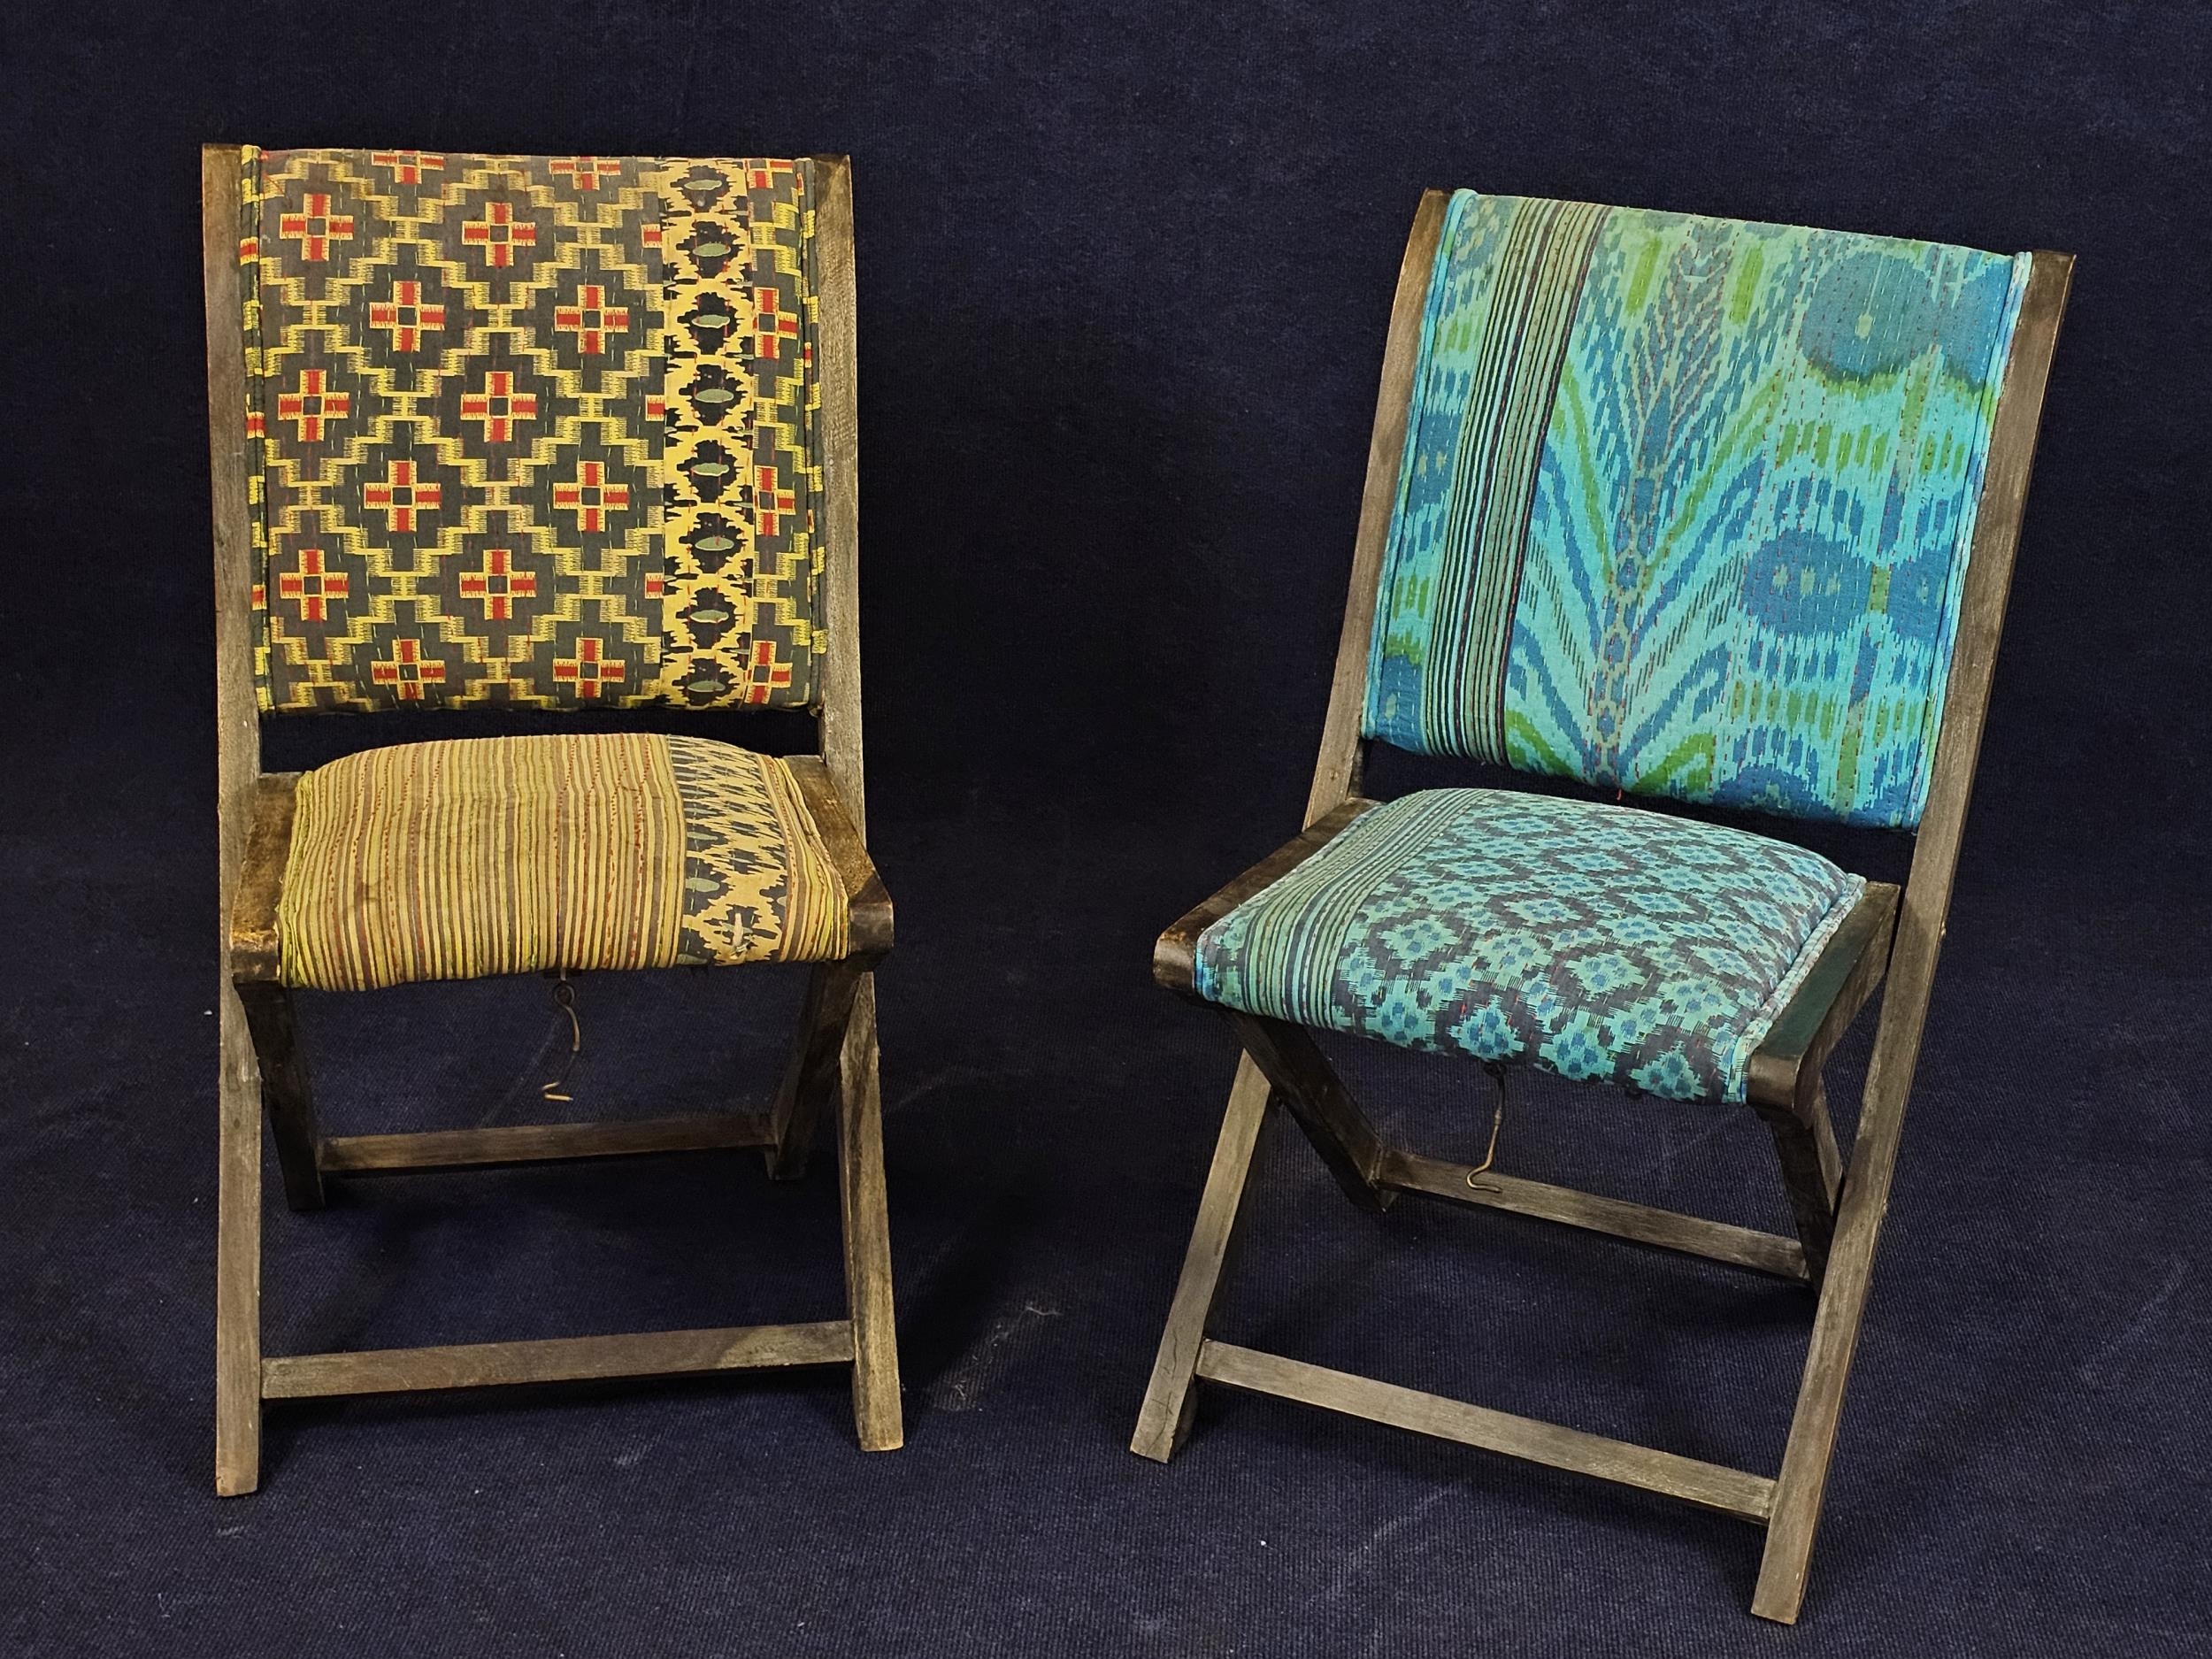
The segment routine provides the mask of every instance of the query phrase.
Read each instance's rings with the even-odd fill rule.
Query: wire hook
[[[1482,1162],[1468,1170],[1466,1182],[1470,1189],[1496,1193],[1503,1190],[1494,1184],[1479,1182],[1475,1178],[1490,1171],[1494,1162],[1508,1096],[1505,1073],[1502,1066],[1486,1062],[1485,1067],[1496,1087],[1498,1096],[1486,1149]]]
[[[568,1056],[557,1076],[541,1086],[541,1097],[548,1102],[572,1102],[573,1097],[564,1090],[581,1048],[580,1020],[576,1010],[574,987],[563,972],[557,979],[552,994],[556,1007],[566,1016],[571,1030],[571,1041]]]

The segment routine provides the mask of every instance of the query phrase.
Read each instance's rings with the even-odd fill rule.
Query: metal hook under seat
[[[1479,1182],[1475,1178],[1489,1171],[1494,1163],[1508,1094],[1506,1071],[1502,1065],[1494,1062],[1484,1062],[1484,1067],[1497,1088],[1497,1100],[1486,1149],[1482,1162],[1467,1171],[1466,1182],[1471,1189],[1496,1193],[1503,1190],[1494,1184]]]
[[[573,1096],[563,1091],[580,1052],[581,1043],[580,1020],[576,1010],[574,987],[563,972],[558,977],[552,994],[556,1007],[566,1016],[571,1028],[571,1044],[567,1058],[557,1075],[540,1087],[542,1098],[549,1102],[571,1102]]]

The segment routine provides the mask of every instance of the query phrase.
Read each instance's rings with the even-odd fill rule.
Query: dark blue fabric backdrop
[[[4,687],[0,1014],[0,1648],[26,1653],[2212,1654],[2208,1472],[2207,757],[2207,11],[2185,4],[1086,5],[40,4],[0,15],[0,687]],[[1419,188],[1456,183],[2079,254],[1935,1020],[1803,1626],[1785,1635],[1745,1615],[1758,1537],[1729,1522],[1259,1401],[1213,1399],[1187,1455],[1162,1470],[1124,1450],[1232,1066],[1226,1034],[1147,984],[1150,933],[1294,826],[1324,703],[1394,271]],[[839,1377],[273,1410],[263,1494],[219,1504],[211,1492],[213,749],[195,150],[211,140],[621,153],[851,151],[857,165],[871,810],[902,936],[881,989],[910,1447],[887,1458],[856,1453]],[[1493,1217],[1348,1212],[1302,1147],[1271,1130],[1224,1329],[1250,1341],[1695,1454],[1772,1467],[1802,1348],[1803,1297]],[[822,1316],[838,1294],[831,1183],[776,1191],[741,1158],[387,1184],[311,1219],[269,1216],[271,1350]],[[344,1129],[527,1114],[550,1036],[541,985],[410,988],[305,1010],[329,1121]],[[1747,1116],[1540,1088],[1506,1129],[1507,1167],[1778,1226],[1770,1152]],[[580,1112],[703,1105],[766,1076],[795,987],[771,975],[587,984]],[[1486,1131],[1475,1072],[1371,1052],[1355,1069],[1393,1126],[1441,1151]]]

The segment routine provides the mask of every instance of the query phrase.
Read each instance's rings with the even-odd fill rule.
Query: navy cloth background
[[[2208,1654],[2207,875],[2207,83],[2212,12],[2155,4],[146,4],[39,0],[0,16],[0,1650],[26,1653]],[[2079,254],[1956,907],[1803,1624],[1785,1633],[1747,1617],[1757,1532],[1642,1497],[1261,1400],[1210,1394],[1190,1449],[1164,1470],[1125,1450],[1233,1064],[1226,1033],[1147,983],[1151,933],[1294,828],[1324,706],[1393,278],[1419,188],[1458,184]],[[258,1496],[211,1496],[214,814],[196,146],[204,140],[540,151],[854,154],[861,279],[864,577],[872,832],[902,933],[880,987],[909,1447],[859,1455],[840,1374],[273,1409]],[[1356,1216],[1279,1124],[1267,1135],[1223,1333],[1471,1399],[1770,1471],[1778,1456],[1808,1318],[1803,1294],[1504,1218],[1418,1208]],[[839,1297],[831,1181],[777,1189],[736,1156],[386,1183],[301,1219],[270,1194],[267,1340],[273,1352],[827,1316]],[[526,1118],[553,1033],[541,982],[303,1000],[327,1124],[341,1130]],[[680,1110],[764,1087],[797,987],[764,972],[587,982],[577,1112]],[[1749,1116],[1548,1087],[1508,1120],[1505,1167],[1761,1225],[1786,1225],[1770,1148]],[[1394,1132],[1468,1156],[1488,1127],[1479,1071],[1369,1050],[1354,1071]]]

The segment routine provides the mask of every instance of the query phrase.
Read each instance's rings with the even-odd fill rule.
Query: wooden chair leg
[[[1388,1151],[1308,1031],[1287,1022],[1239,1013],[1230,1017],[1247,1051],[1283,1098],[1284,1103],[1347,1194],[1361,1208],[1376,1213],[1387,1209],[1395,1199],[1395,1191],[1378,1185],[1377,1178]]]
[[[1832,1248],[1841,1178],[1841,1163],[1827,1108],[1824,1084],[1815,1075],[1796,1108],[1760,1105],[1755,1107],[1772,1133],[1812,1286],[1819,1289]]]
[[[1886,1088],[1878,1067],[1868,1082],[1859,1129],[1842,1189],[1802,1383],[1776,1486],[1752,1611],[1761,1617],[1793,1624],[1801,1606],[1810,1557],[1839,1424],[1848,1376],[1870,1287],[1872,1265],[1889,1198],[1906,1103],[1901,1089]]]
[[[259,1479],[261,1409],[259,1289],[261,1230],[261,1116],[252,1045],[243,1010],[226,981],[221,993],[219,1089],[219,1174],[215,1312],[216,1491],[221,1497],[253,1493]]]
[[[257,983],[237,987],[260,1071],[260,1091],[278,1152],[288,1205],[296,1212],[323,1209],[325,1199],[319,1165],[320,1142],[304,1059],[298,1051],[294,1009],[288,990],[278,984]]]
[[[804,1175],[821,1112],[839,1078],[840,1060],[862,974],[861,968],[850,962],[819,964],[810,972],[800,1021],[773,1106],[771,1125],[773,1143],[764,1150],[768,1174],[776,1180],[796,1180]]]
[[[839,1116],[840,1190],[848,1291],[854,1353],[853,1395],[857,1440],[864,1450],[896,1450],[903,1438],[881,1132],[881,1104],[873,975],[860,975],[842,1048]]]
[[[1130,1449],[1139,1455],[1164,1463],[1187,1437],[1195,1398],[1195,1369],[1236,1221],[1240,1202],[1271,1094],[1271,1086],[1256,1062],[1247,1053],[1240,1060],[1199,1209]]]

